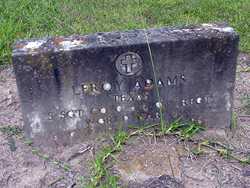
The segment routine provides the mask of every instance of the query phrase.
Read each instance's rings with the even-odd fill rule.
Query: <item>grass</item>
[[[250,95],[247,95],[243,97],[241,101],[243,105],[243,108],[246,114],[249,115],[250,115]]]
[[[218,142],[216,142],[208,140],[204,140],[199,143],[198,142],[198,147],[194,150],[194,154],[199,155],[203,153],[205,153],[206,150],[203,148],[208,148],[208,149],[216,151],[222,158],[230,160],[232,159],[244,165],[249,165],[250,163],[250,157],[249,155],[245,157],[239,157],[235,154],[233,153],[234,151],[226,146]]]
[[[250,20],[250,0],[156,0],[89,0],[65,0],[61,1],[53,0],[41,0],[37,1],[29,0],[6,0],[0,2],[0,60],[1,64],[10,62],[11,52],[11,46],[16,39],[40,37],[55,35],[85,34],[103,31],[122,30],[132,29],[136,28],[168,26],[192,24],[208,22],[215,22],[226,21],[238,31],[241,37],[241,42],[240,47],[242,51],[249,52],[250,50]]]
[[[105,147],[96,155],[95,159],[92,164],[92,172],[93,170],[92,176],[88,184],[83,186],[86,188],[97,188],[95,187],[104,188],[118,188],[118,177],[111,174],[110,173],[107,167],[106,167],[108,160],[113,159],[114,159],[114,154],[121,151],[123,146],[129,138],[131,136],[126,132],[122,131],[118,131],[114,136],[112,139],[112,144]]]
[[[0,131],[4,134],[8,135],[9,137],[13,136],[17,136],[22,134],[23,131],[18,127],[14,126],[2,126],[4,127],[0,127]]]
[[[236,112],[232,112],[231,124],[231,128],[232,130],[236,130],[237,126],[238,116]]]

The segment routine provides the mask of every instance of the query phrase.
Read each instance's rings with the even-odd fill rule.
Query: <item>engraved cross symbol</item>
[[[121,64],[124,66],[126,73],[131,73],[133,70],[134,65],[136,65],[138,63],[137,58],[133,55],[129,54],[131,55],[126,55],[125,58],[121,60]]]
[[[119,73],[126,76],[130,76],[136,74],[138,74],[137,75],[141,73],[140,71],[142,70],[142,60],[140,56],[136,53],[132,52],[127,52],[125,53],[120,55],[117,59],[115,63],[116,63],[116,67]]]

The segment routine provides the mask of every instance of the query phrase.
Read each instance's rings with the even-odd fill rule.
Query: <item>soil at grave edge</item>
[[[156,139],[151,137],[137,137],[130,140],[121,153],[117,155],[118,159],[111,170],[121,176],[120,181],[123,187],[137,188],[142,187],[175,187],[198,188],[209,188],[222,187],[229,188],[250,187],[250,165],[243,165],[231,160],[227,160],[223,159],[213,152],[197,157],[193,156],[189,151],[190,143],[182,143],[174,137],[169,136],[160,139]],[[24,142],[20,135],[15,135],[11,136],[0,132],[0,188],[32,188],[53,187],[58,188],[81,187],[86,180],[90,175],[90,161],[93,159],[95,152],[101,145],[105,144],[106,140],[98,137],[97,140],[86,142],[69,147],[59,147],[55,150],[45,150],[41,148],[41,152],[39,152]],[[213,131],[212,134],[208,131],[199,136],[203,138],[212,136],[213,139],[225,144],[234,149],[238,154],[250,154],[250,64],[250,55],[246,54],[240,54],[238,61],[234,101],[234,110],[238,116],[238,120],[237,129],[233,132]],[[9,66],[0,68],[0,128],[7,126],[22,128],[22,120],[19,100],[17,94],[16,83],[12,67]],[[69,170],[66,165],[58,165],[58,161],[67,163],[70,167]]]

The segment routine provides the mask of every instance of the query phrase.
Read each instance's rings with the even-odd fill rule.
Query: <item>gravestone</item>
[[[233,93],[238,45],[239,38],[232,28],[221,24],[202,24],[204,25],[179,28],[166,28],[117,32],[98,33],[84,36],[57,37],[29,40],[22,40],[15,43],[13,53],[13,61],[23,114],[25,132],[27,136],[41,141],[52,142],[70,143],[80,139],[88,138],[99,133],[107,133],[119,128],[125,128],[129,126],[141,126],[159,122],[162,116],[167,122],[180,118],[184,120],[196,120],[211,128],[225,128],[230,126],[233,101]]]

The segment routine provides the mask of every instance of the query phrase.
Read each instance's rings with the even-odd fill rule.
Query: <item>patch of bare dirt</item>
[[[7,68],[3,68],[2,71],[0,66],[0,125],[6,125],[4,126],[11,125],[21,127],[22,125],[22,119],[21,115],[19,99],[18,100],[17,92],[15,76],[14,77],[13,69],[9,67]]]
[[[149,188],[154,186],[147,185],[148,180],[157,178],[163,175],[173,178],[177,183],[168,187],[177,187],[194,188],[215,188],[219,187],[226,188],[246,188],[250,186],[250,166],[245,166],[233,160],[228,160],[218,156],[217,152],[210,151],[198,157],[192,154],[190,144],[191,143],[179,143],[179,141],[175,139],[167,137],[155,140],[153,144],[149,138],[144,137],[140,139],[133,140],[133,144],[125,146],[124,152],[120,153],[117,164],[115,164],[115,172],[121,176],[122,184],[126,187],[134,188],[145,187]],[[167,184],[161,187],[166,187]]]

